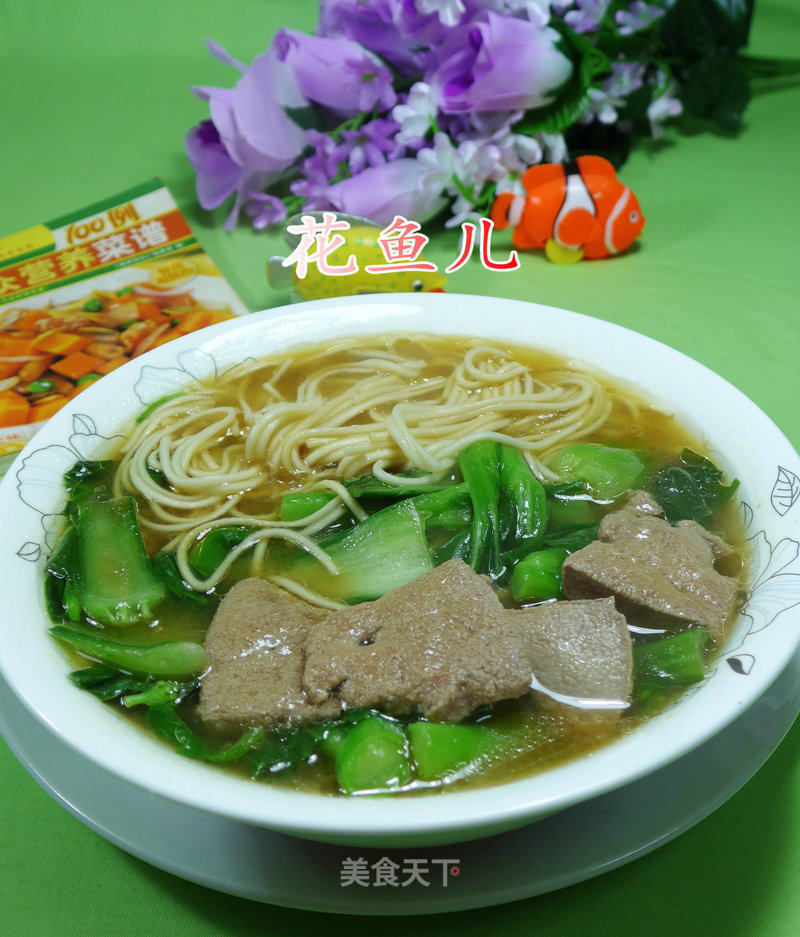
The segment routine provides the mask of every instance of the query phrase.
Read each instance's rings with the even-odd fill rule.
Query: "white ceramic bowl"
[[[685,754],[726,726],[775,680],[800,643],[800,504],[800,458],[772,422],[735,388],[698,363],[644,336],[588,317],[549,307],[486,297],[439,294],[393,294],[307,303],[220,324],[159,348],[113,372],[58,413],[25,448],[0,486],[0,671],[16,695],[53,733],[111,773],[158,794],[206,811],[309,838],[344,843],[380,845],[422,845],[470,839],[518,826],[632,781]],[[742,480],[737,497],[751,541],[752,594],[709,678],[670,709],[631,734],[591,754],[531,777],[490,788],[409,798],[375,797],[339,798],[288,791],[234,777],[205,764],[182,758],[67,681],[70,664],[46,631],[49,625],[42,598],[42,565],[64,501],[60,476],[79,457],[103,457],[115,433],[147,404],[194,377],[204,377],[247,357],[343,336],[400,330],[469,335],[511,340],[560,353],[635,385],[647,396],[672,409],[709,444],[727,470]]]

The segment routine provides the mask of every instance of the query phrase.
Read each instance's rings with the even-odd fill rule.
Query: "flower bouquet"
[[[247,66],[210,41],[210,54],[241,72],[233,88],[195,87],[195,95],[208,101],[211,117],[189,131],[185,148],[197,174],[197,195],[203,208],[214,209],[234,198],[224,226],[231,229],[243,214],[260,230],[300,211],[338,210],[386,225],[397,213],[423,221],[444,212],[447,226],[487,213],[498,192],[519,190],[519,178],[528,166],[598,152],[620,165],[636,135],[661,136],[665,122],[682,116],[728,133],[737,131],[755,79],[785,78],[800,71],[799,64],[743,56],[755,0],[323,0],[315,35],[281,28],[265,51]]]

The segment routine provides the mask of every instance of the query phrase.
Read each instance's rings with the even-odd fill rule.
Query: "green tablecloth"
[[[800,725],[796,725],[766,766],[727,804],[683,837],[642,860],[583,885],[497,909],[409,921],[346,920],[288,911],[225,897],[154,870],[111,846],[55,805],[31,780],[0,741],[0,935],[70,937],[74,935],[291,934],[315,930],[356,935],[418,931],[423,934],[651,935],[796,936],[800,931]],[[649,222],[638,251],[612,262],[557,267],[537,255],[524,256],[522,271],[492,275],[475,263],[451,278],[448,291],[492,294],[555,304],[628,326],[685,351],[737,385],[800,445],[800,409],[797,405],[797,363],[800,358],[800,264],[800,87],[756,98],[748,110],[745,130],[738,139],[676,135],[636,150],[624,170],[624,180],[637,192]],[[275,27],[310,28],[317,17],[313,0],[145,1],[128,4],[28,0],[3,11],[0,21],[0,235],[54,217],[157,174],[169,185],[203,243],[252,310],[282,302],[263,279],[264,259],[280,245],[277,237],[240,229],[228,236],[194,206],[192,173],[182,153],[182,135],[205,111],[186,89],[192,83],[232,83],[234,73],[206,56],[201,40],[212,35],[245,61],[264,49]],[[800,46],[799,0],[758,0],[751,50],[764,55],[796,55]],[[437,234],[427,254],[438,262],[454,259],[458,234]]]

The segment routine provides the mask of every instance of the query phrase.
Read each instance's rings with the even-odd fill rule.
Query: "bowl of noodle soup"
[[[727,725],[772,683],[793,655],[800,640],[800,588],[775,576],[793,572],[800,532],[792,478],[800,460],[780,432],[744,395],[698,363],[639,334],[565,310],[486,297],[394,294],[311,302],[214,326],[155,350],[112,373],[58,413],[25,448],[0,485],[0,581],[10,601],[0,624],[0,671],[14,693],[54,734],[107,771],[171,800],[223,816],[313,839],[374,845],[423,845],[476,838],[524,824],[630,782],[691,751]],[[77,460],[116,459],[112,494],[136,499],[146,549],[170,553],[184,583],[199,593],[211,592],[233,572],[258,577],[327,613],[387,591],[396,572],[392,562],[376,563],[365,585],[342,577],[319,535],[366,519],[350,481],[367,475],[381,485],[426,490],[453,470],[464,447],[477,442],[511,443],[545,486],[560,481],[552,460],[565,447],[587,439],[636,441],[634,428],[641,424],[654,446],[697,446],[740,484],[728,508],[731,537],[746,558],[741,577],[747,600],[728,626],[705,679],[646,721],[576,753],[453,784],[445,796],[420,789],[409,796],[337,797],[321,782],[255,784],[243,774],[178,756],[133,719],[124,718],[65,679],[76,663],[51,638],[42,589],[43,570],[63,528],[64,474]],[[191,559],[199,538],[235,524],[242,533],[218,561],[201,567]],[[288,520],[280,499],[297,489],[297,478],[314,480],[301,488],[316,499],[303,516]],[[200,628],[187,618],[181,633],[190,640]],[[302,557],[288,570],[285,556]]]

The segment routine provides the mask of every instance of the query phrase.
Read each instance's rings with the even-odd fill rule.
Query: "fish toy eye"
[[[631,212],[629,216],[629,220],[633,223],[637,222],[639,218],[639,216],[638,212],[634,211],[632,212]]]
[[[412,284],[412,291],[418,292],[423,290],[423,282],[420,280],[415,280]]]

